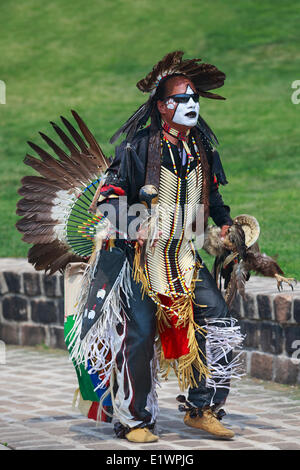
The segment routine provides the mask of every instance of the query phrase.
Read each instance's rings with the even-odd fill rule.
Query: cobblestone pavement
[[[183,416],[177,409],[176,397],[178,390],[175,379],[163,381],[158,391],[160,408],[160,415],[156,429],[161,439],[156,443],[148,444],[135,444],[115,438],[111,423],[97,424],[72,409],[73,394],[77,385],[75,372],[66,352],[61,350],[49,351],[37,348],[7,346],[6,351],[6,364],[0,364],[0,449],[35,450],[77,449],[88,450],[189,450],[277,450],[300,450],[300,387],[281,385],[245,377],[233,385],[226,407],[227,414],[224,419],[224,424],[235,431],[236,437],[231,441],[218,440],[203,432],[186,427],[183,423]]]

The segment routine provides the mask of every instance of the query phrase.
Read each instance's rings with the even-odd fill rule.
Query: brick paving
[[[184,451],[207,450],[296,450],[300,449],[300,387],[276,384],[246,377],[234,383],[226,407],[227,414],[224,419],[224,423],[235,431],[236,437],[231,441],[220,441],[203,432],[186,427],[183,423],[183,416],[177,409],[176,397],[178,390],[175,378],[163,382],[158,390],[160,410],[156,433],[161,437],[157,443],[147,444],[133,444],[115,437],[111,424],[105,423],[98,424],[88,419],[72,408],[73,393],[77,385],[75,372],[66,352],[61,350],[46,350],[39,348],[7,346],[5,364],[0,364],[0,450],[16,449],[21,450],[147,450]]]

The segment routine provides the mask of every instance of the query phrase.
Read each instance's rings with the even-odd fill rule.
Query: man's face
[[[166,94],[165,96],[166,100],[162,101],[158,101],[158,109],[165,122],[172,127],[180,131],[194,127],[197,123],[199,115],[199,100],[195,102],[193,98],[196,93],[195,87],[192,82],[184,77],[175,77],[168,80],[166,84]],[[189,95],[192,97],[179,97],[175,95]],[[183,102],[177,102],[179,101],[185,101]]]

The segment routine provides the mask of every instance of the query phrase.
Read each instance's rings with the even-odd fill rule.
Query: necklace
[[[186,132],[181,132],[175,129],[170,126],[164,121],[162,119],[162,127],[164,131],[182,141],[182,142],[186,142],[188,139],[188,137],[190,132],[189,128]]]
[[[178,176],[178,173],[175,161],[170,142],[169,141],[164,135],[161,141],[161,150],[162,152],[163,144],[163,140],[166,142],[172,162],[173,170],[176,176]],[[187,179],[189,174],[191,162],[194,158],[187,144],[187,142],[185,148],[187,155],[187,169],[185,177],[185,179]],[[200,155],[194,139],[194,137],[192,137],[192,142],[197,156],[197,160],[199,161]]]

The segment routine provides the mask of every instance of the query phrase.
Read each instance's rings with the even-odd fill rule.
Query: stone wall
[[[243,301],[238,295],[232,310],[233,315],[238,319],[245,337],[242,356],[247,373],[258,378],[289,384],[300,384],[300,370],[299,366],[300,352],[300,286],[296,286],[293,292],[287,285],[280,294],[277,289],[275,280],[256,277],[252,277],[246,286],[246,297]],[[63,298],[63,276],[57,274],[50,276],[37,272],[24,259],[1,259],[0,264],[0,339],[7,344],[32,345],[44,344],[53,348],[65,348],[63,333],[64,305]]]
[[[300,384],[300,295],[300,286],[295,286],[293,290],[285,284],[283,290],[279,292],[275,280],[268,278],[252,277],[246,285],[246,295],[244,299],[237,295],[233,308],[233,314],[238,320],[245,338],[243,346],[243,356],[248,374],[258,378],[288,384]]]
[[[64,311],[63,290],[64,292],[63,278],[60,274],[56,274],[49,276],[36,271],[25,260],[13,259],[2,259],[0,263],[0,293],[1,297],[0,308],[0,339],[7,344],[28,345],[32,346],[36,345],[43,344],[52,348],[65,348],[63,332]]]

